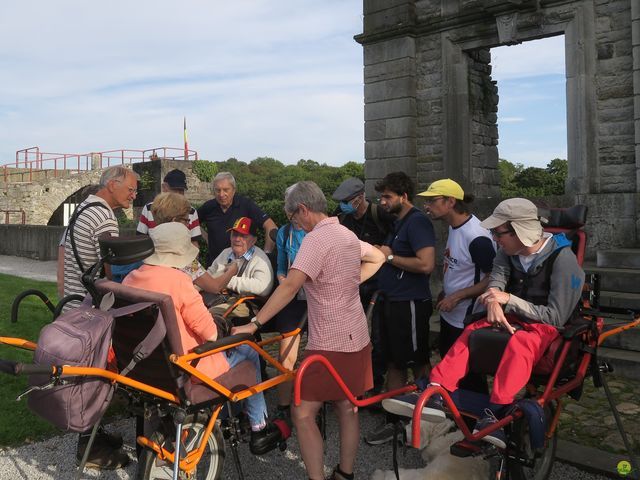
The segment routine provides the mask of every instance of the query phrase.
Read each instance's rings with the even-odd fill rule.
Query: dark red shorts
[[[371,358],[371,343],[358,352],[338,352],[319,350],[305,350],[305,357],[316,354],[324,356],[330,362],[354,396],[360,396],[373,387],[373,382]],[[309,401],[328,401],[345,400],[346,396],[322,363],[314,363],[307,369],[301,385],[301,399]]]

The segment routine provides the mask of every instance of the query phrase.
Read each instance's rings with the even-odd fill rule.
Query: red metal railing
[[[14,182],[32,182],[36,173],[45,178],[55,177],[65,172],[79,172],[105,168],[115,165],[123,165],[161,159],[186,160],[198,160],[198,153],[193,150],[188,150],[185,157],[185,150],[181,148],[163,147],[143,150],[125,149],[77,154],[41,152],[38,146],[16,151],[16,159],[15,163],[3,165],[2,179],[5,183]]]
[[[4,223],[6,224],[10,224],[10,216],[13,214],[20,214],[21,218],[21,224],[25,225],[26,221],[26,214],[25,210],[21,209],[11,210],[0,209],[0,213],[4,213],[5,222]]]

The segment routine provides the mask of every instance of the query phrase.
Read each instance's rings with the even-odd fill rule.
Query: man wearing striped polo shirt
[[[82,274],[99,260],[100,250],[98,240],[102,235],[119,236],[118,224],[113,209],[119,207],[128,208],[137,194],[138,174],[123,166],[116,166],[105,169],[100,179],[100,188],[95,195],[89,195],[77,208],[78,215],[73,217],[73,229],[67,228],[65,238],[64,281],[64,295],[78,294],[83,296],[87,293],[81,281]],[[122,442],[121,435],[110,435],[100,430],[95,440],[87,460],[87,467],[110,469],[121,468],[129,462],[129,456],[120,449]],[[90,435],[90,430],[79,435],[76,455],[78,462],[82,458]],[[105,265],[106,275],[110,277],[110,265]],[[72,239],[75,244],[78,259],[74,253]]]

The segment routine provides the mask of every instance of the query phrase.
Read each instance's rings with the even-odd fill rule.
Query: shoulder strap
[[[75,224],[80,214],[89,207],[98,206],[108,209],[102,202],[91,202],[80,208],[76,209],[69,222],[67,230],[67,234],[69,238],[72,248],[73,253],[79,268],[82,273],[85,273],[86,270],[83,265],[78,252],[77,249],[74,237]]]
[[[236,276],[239,277],[241,277],[246,269],[247,267],[249,262],[245,259],[243,259],[243,261],[242,265],[239,270]]]
[[[409,218],[411,216],[419,210],[414,207],[402,218],[402,219],[395,229],[394,228],[394,233],[396,233],[396,234],[400,231],[402,227]]]
[[[287,223],[284,228],[283,234],[285,241],[285,247],[283,250],[283,252],[286,258],[287,262],[287,270],[291,265],[288,253],[286,248],[287,240],[289,241],[289,248],[291,245],[291,224]]]
[[[380,220],[379,215],[379,205],[375,204],[371,204],[371,212],[372,218],[375,224],[379,231],[383,232],[387,232],[388,228],[385,225],[384,226]]]
[[[109,311],[114,318],[129,315],[140,311],[153,305],[156,305],[156,316],[153,327],[142,341],[134,348],[132,357],[128,365],[121,370],[120,374],[125,376],[142,360],[149,356],[161,342],[166,335],[166,326],[161,312],[157,305],[151,302],[141,302],[126,306],[109,310]]]

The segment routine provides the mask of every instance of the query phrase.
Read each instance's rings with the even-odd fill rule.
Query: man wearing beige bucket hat
[[[204,304],[189,275],[181,269],[192,263],[200,251],[192,244],[189,230],[183,223],[169,222],[157,226],[149,231],[155,250],[153,254],[144,260],[144,265],[128,274],[123,281],[123,285],[166,294],[172,296],[183,351],[188,352],[204,342],[217,340],[218,333],[215,322]],[[250,443],[250,450],[258,455],[276,447],[281,435],[277,426],[267,422],[267,410],[263,393],[257,393],[247,398],[245,405],[252,429]],[[219,353],[201,358],[198,364],[198,370],[212,378],[216,378],[244,360],[250,360],[256,368],[256,382],[261,383],[259,357],[256,351],[248,345],[241,345],[230,350],[228,356],[223,353]],[[185,387],[188,390],[192,384],[188,383]]]
[[[495,209],[492,215],[479,224],[489,229],[499,248],[495,258],[488,288],[478,299],[487,307],[487,316],[467,326],[443,359],[431,372],[430,384],[439,385],[452,392],[458,389],[459,383],[468,370],[469,348],[469,335],[475,330],[488,327],[503,328],[511,334],[495,375],[490,400],[490,406],[476,425],[474,432],[480,431],[503,416],[514,401],[517,393],[526,385],[534,366],[554,339],[559,335],[558,330],[570,319],[580,300],[584,278],[584,273],[570,247],[572,243],[562,234],[553,235],[543,231],[537,208],[531,201],[521,198],[515,198],[502,201]],[[423,410],[422,418],[434,421],[443,420],[442,397],[434,395]],[[506,435],[501,428],[482,439],[501,448],[506,447]]]

